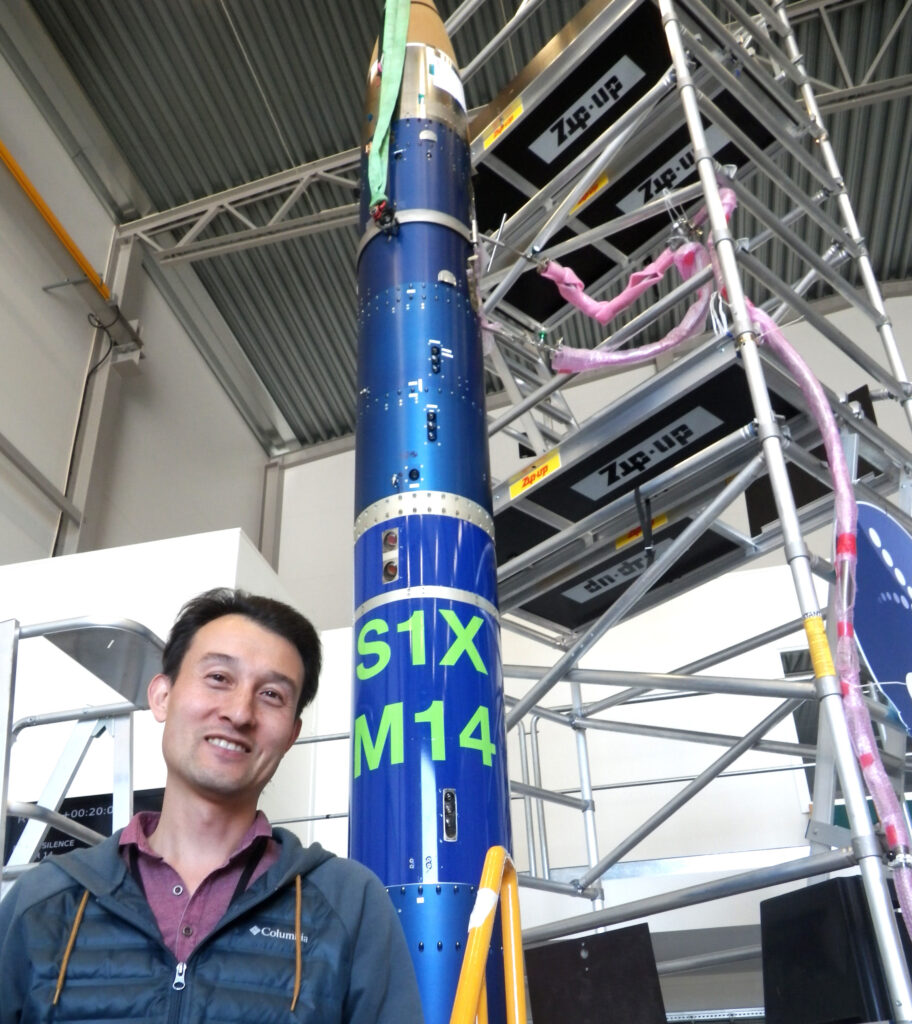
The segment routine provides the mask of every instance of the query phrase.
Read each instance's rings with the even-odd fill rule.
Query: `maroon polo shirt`
[[[135,815],[123,831],[119,843],[123,855],[129,867],[132,859],[138,870],[147,900],[160,930],[164,942],[180,963],[184,962],[196,947],[215,927],[226,912],[254,850],[261,848],[265,838],[265,847],[248,880],[248,886],[278,860],[280,846],[272,837],[272,829],[265,815],[260,810],[237,848],[222,865],[209,874],[191,896],[177,872],[149,846],[148,837],[156,829],[160,815],[156,812],[141,812]]]

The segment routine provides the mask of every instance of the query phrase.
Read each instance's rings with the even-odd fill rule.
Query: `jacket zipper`
[[[169,1000],[169,1006],[167,1019],[170,1024],[177,1024],[181,1017],[182,993],[186,986],[186,976],[187,966],[186,962],[177,962],[175,972],[171,986],[173,993]]]

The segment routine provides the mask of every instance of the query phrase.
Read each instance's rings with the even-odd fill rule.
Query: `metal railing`
[[[162,641],[144,626],[127,619],[100,621],[82,617],[24,626],[12,619],[0,623],[0,830],[0,852],[5,850],[8,817],[17,816],[29,819],[0,877],[9,880],[26,870],[51,826],[87,844],[100,841],[103,836],[57,812],[93,740],[107,730],[113,731],[112,812],[114,827],[125,825],[132,813],[133,782],[132,763],[132,712],[144,704],[143,689],[149,678],[160,668]],[[21,640],[45,638],[83,668],[126,698],[126,703],[44,712],[13,721],[18,648]],[[10,752],[18,736],[26,729],[72,721],[73,729],[49,775],[36,806],[9,801]]]

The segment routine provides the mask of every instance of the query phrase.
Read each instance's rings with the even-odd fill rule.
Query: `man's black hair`
[[[218,618],[234,614],[243,616],[290,642],[300,654],[304,668],[303,687],[297,703],[296,715],[300,715],[302,711],[316,696],[322,660],[321,644],[318,634],[308,619],[287,604],[267,597],[250,594],[244,591],[230,588],[215,588],[190,599],[182,608],[171,630],[162,654],[162,672],[173,681],[177,678],[186,652],[199,629]]]

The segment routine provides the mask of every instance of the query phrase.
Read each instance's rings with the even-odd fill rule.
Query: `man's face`
[[[205,796],[219,803],[255,807],[259,794],[300,732],[301,723],[294,710],[303,686],[304,665],[296,648],[285,639],[242,615],[230,614],[211,621],[196,633],[186,652],[175,680],[157,675],[149,685],[149,705],[157,720],[164,723],[163,752],[168,769],[168,789]]]

